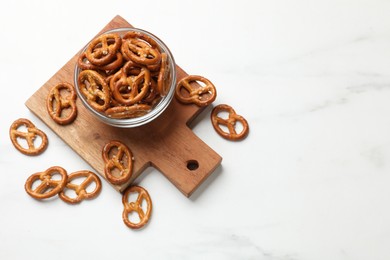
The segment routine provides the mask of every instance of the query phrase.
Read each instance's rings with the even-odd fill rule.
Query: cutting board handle
[[[164,150],[169,152],[159,160],[153,163],[153,166],[163,173],[185,196],[189,197],[208,176],[221,164],[222,158],[199,138],[186,126],[184,127],[175,128],[174,133],[164,137],[163,143],[169,144],[169,149]]]

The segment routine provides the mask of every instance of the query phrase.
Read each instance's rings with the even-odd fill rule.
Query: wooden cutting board
[[[110,126],[101,122],[88,112],[79,99],[77,99],[78,116],[72,124],[64,126],[56,124],[49,115],[46,109],[46,97],[51,87],[60,82],[70,82],[73,86],[74,68],[77,61],[78,53],[54,75],[25,102],[26,106],[47,125],[104,178],[104,166],[101,153],[104,145],[111,140],[119,140],[126,144],[131,150],[134,158],[133,175],[129,182],[119,186],[112,186],[122,193],[148,166],[153,166],[166,176],[185,196],[189,197],[210,174],[220,165],[222,158],[192,132],[188,125],[205,108],[200,108],[195,105],[183,105],[174,98],[166,110],[155,120],[141,127],[127,129]],[[125,27],[133,27],[120,16],[115,16],[102,30],[99,34],[110,29]],[[177,65],[177,82],[187,74]]]

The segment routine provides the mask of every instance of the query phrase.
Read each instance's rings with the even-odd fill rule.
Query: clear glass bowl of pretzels
[[[169,105],[174,95],[176,80],[176,68],[174,59],[168,47],[156,36],[146,31],[135,28],[119,28],[104,32],[96,37],[85,46],[79,54],[74,73],[74,81],[77,94],[80,99],[89,112],[105,123],[113,126],[127,128],[141,126],[158,117]]]

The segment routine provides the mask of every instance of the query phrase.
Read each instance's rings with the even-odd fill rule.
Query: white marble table
[[[249,259],[272,260],[390,260],[390,2],[385,0],[271,1],[145,1],[140,9],[136,1],[20,1],[2,2],[0,10],[0,73],[2,81],[0,111],[0,259]],[[226,141],[215,133],[209,121],[210,110],[203,111],[193,127],[194,132],[223,157],[222,165],[189,200],[153,167],[137,182],[150,192],[154,205],[151,222],[140,231],[129,230],[121,221],[122,207],[121,196],[104,181],[100,197],[71,207],[58,199],[41,202],[35,201],[24,192],[24,182],[29,175],[53,165],[60,165],[71,171],[91,168],[24,106],[24,102],[95,34],[118,13],[135,26],[154,32],[169,46],[179,64],[189,73],[204,75],[218,87],[218,97],[215,104],[228,103],[249,121],[251,131],[246,141],[235,143]],[[49,150],[37,157],[27,157],[16,151],[9,140],[8,131],[10,124],[19,117],[29,118],[49,135]],[[93,13],[85,10],[92,6]]]

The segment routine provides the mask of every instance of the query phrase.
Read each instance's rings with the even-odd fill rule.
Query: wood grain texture
[[[101,154],[103,146],[110,140],[118,140],[126,144],[132,151],[134,158],[133,174],[129,182],[119,186],[112,186],[121,193],[129,185],[149,166],[153,166],[166,176],[185,196],[189,197],[210,174],[220,165],[222,158],[192,132],[188,125],[205,108],[200,108],[194,105],[183,105],[174,98],[169,106],[158,118],[144,126],[127,129],[110,126],[101,122],[88,112],[79,99],[77,99],[78,116],[72,124],[64,126],[56,124],[48,115],[45,104],[47,95],[51,87],[60,82],[70,82],[73,86],[74,68],[77,61],[78,53],[54,75],[25,102],[26,106],[47,125],[104,178],[104,166]],[[102,30],[99,34],[108,30],[121,27],[132,27],[129,23],[120,16],[116,16]],[[177,81],[188,74],[177,65]],[[192,161],[198,162],[199,167],[194,170],[188,169],[187,164]]]

